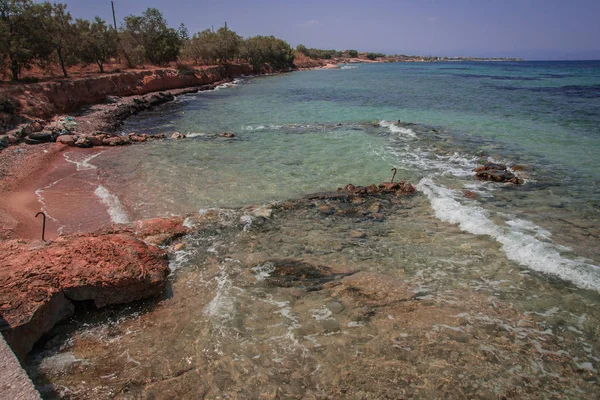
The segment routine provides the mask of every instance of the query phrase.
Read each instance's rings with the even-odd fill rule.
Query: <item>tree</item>
[[[112,57],[116,56],[117,52],[117,43],[118,37],[116,31],[107,25],[105,21],[96,16],[92,23],[86,20],[77,19],[77,31],[79,32],[81,40],[78,53],[82,61],[93,63],[97,64],[101,73],[104,73],[104,64]]]
[[[43,23],[44,5],[34,3],[30,0],[0,0],[0,43],[0,57],[1,63],[8,66],[13,80],[19,80],[22,68],[29,68],[33,65],[34,61],[48,57],[53,50]]]
[[[242,57],[252,64],[256,69],[265,64],[269,64],[276,68],[288,68],[292,66],[294,58],[293,50],[288,43],[273,36],[255,36],[244,40],[241,46],[241,53]]]
[[[353,58],[356,58],[358,56],[358,52],[359,51],[351,49],[353,50],[348,50],[348,55]]]
[[[296,46],[296,51],[297,51],[304,54],[304,55],[308,55],[308,48],[302,44],[300,44]]]
[[[182,42],[186,41],[190,39],[188,30],[184,23],[181,23],[178,29],[177,30],[177,34],[179,38],[181,41]]]
[[[74,53],[74,48],[78,45],[76,42],[76,32],[75,27],[72,23],[72,18],[69,12],[66,11],[66,4],[56,4],[51,5],[47,2],[42,4],[44,15],[43,22],[42,22],[49,37],[51,45],[56,52],[57,57],[64,76],[68,76],[65,59],[70,54]]]
[[[241,37],[231,30],[225,26],[218,29],[216,33],[217,36],[216,41],[216,58],[220,63],[225,62],[233,59],[237,57],[239,53],[239,48],[241,40]]]
[[[218,38],[217,34],[208,29],[193,35],[191,39],[185,42],[182,49],[182,57],[188,59],[192,59],[196,65],[202,60],[205,62],[216,62],[217,56]]]
[[[130,15],[124,18],[124,24],[121,29],[122,50],[130,67],[139,64],[141,58],[147,60],[151,63],[157,65],[163,65],[169,62],[177,59],[182,41],[177,31],[173,28],[169,28],[161,12],[155,8],[149,8],[140,16]]]

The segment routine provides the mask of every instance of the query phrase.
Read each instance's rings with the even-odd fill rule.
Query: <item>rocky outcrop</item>
[[[495,182],[505,183],[522,184],[523,180],[518,177],[514,174],[508,170],[507,165],[489,162],[484,165],[474,169],[475,175],[477,179]]]
[[[213,84],[246,74],[261,73],[248,64],[240,65],[226,65],[192,68],[181,70],[169,68],[122,72],[75,79],[64,79],[39,83],[7,86],[1,90],[4,97],[16,100],[19,104],[21,113],[31,117],[48,118],[53,115],[71,112],[85,105],[96,104],[111,100],[112,96],[126,96],[143,95],[149,93],[189,87],[200,87]]]
[[[165,252],[157,247],[150,246],[130,234],[117,232],[111,234],[101,233],[86,235],[75,235],[60,237],[54,242],[15,240],[0,242],[0,313],[7,324],[3,333],[16,355],[22,359],[40,337],[57,323],[73,314],[75,301],[92,301],[98,307],[129,302],[161,294],[164,290],[169,270]]]

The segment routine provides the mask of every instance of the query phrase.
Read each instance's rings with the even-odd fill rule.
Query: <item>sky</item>
[[[397,54],[444,56],[515,57],[533,60],[600,59],[600,0],[344,0],[167,0],[114,0],[117,23],[126,15],[139,15],[148,7],[159,8],[169,25],[176,28],[183,22],[191,34],[212,27],[216,29],[227,22],[228,27],[242,36],[271,35],[284,39],[294,47],[300,43],[308,47],[342,50],[349,49]],[[66,4],[73,17],[91,19],[97,15],[112,23],[111,0],[53,0]]]

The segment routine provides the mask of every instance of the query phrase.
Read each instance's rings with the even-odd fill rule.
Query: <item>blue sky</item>
[[[309,47],[344,49],[390,53],[457,56],[466,55],[487,57],[501,56],[548,60],[565,59],[600,59],[600,0],[373,0],[367,1],[349,0],[345,1],[323,0],[169,0],[114,0],[118,21],[127,14],[141,14],[147,7],[155,7],[162,11],[169,24],[175,28],[183,21],[191,34],[213,26],[217,28],[225,22],[241,36],[266,35],[272,34],[287,41],[293,46],[301,43]],[[90,19],[97,15],[108,21],[112,21],[110,0],[55,0],[67,4],[73,16]]]

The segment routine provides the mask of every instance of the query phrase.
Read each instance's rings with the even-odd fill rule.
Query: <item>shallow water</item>
[[[208,218],[212,223],[198,225],[198,232],[185,238],[186,247],[172,256],[171,294],[157,303],[79,315],[77,321],[55,329],[54,337],[31,357],[28,368],[45,395],[72,398],[216,398],[468,397],[593,398],[598,379],[600,298],[599,205],[600,94],[600,62],[583,63],[488,63],[361,65],[353,69],[302,72],[241,81],[231,88],[188,96],[128,122],[123,131],[187,133],[190,137],[116,149],[92,155],[73,152],[66,155],[80,170],[70,179],[90,180],[89,192],[109,210],[105,218],[117,222],[192,212],[188,224]],[[303,196],[352,184],[365,185],[390,180],[392,167],[418,188],[416,194],[405,197],[385,196],[363,199],[308,199]],[[471,170],[487,160],[507,162],[526,182],[519,186],[478,182]],[[223,131],[236,133],[232,140],[217,136]],[[477,194],[476,199],[464,197],[466,190]]]

